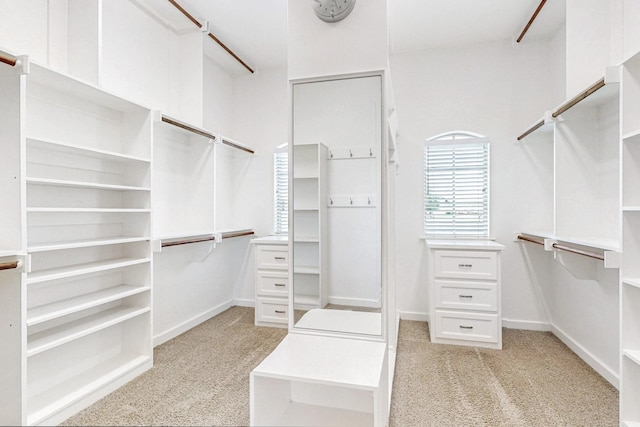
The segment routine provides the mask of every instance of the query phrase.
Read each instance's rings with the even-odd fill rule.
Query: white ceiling
[[[541,0],[389,0],[389,28],[392,53],[479,43],[498,40],[515,40],[518,36],[539,4]],[[285,66],[286,62],[287,0],[178,0],[186,9],[198,18],[209,21],[211,31],[250,66],[255,69]],[[522,42],[553,37],[565,21],[565,0],[548,0]],[[224,67],[235,75],[245,69],[231,61],[225,62]],[[221,50],[211,42],[210,52]],[[314,0],[297,0],[310,2]]]

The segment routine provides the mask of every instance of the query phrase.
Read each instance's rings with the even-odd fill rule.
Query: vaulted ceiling
[[[499,40],[515,40],[518,36],[539,4],[541,0],[389,0],[389,24],[391,53],[396,53],[442,47],[481,43]],[[255,69],[286,66],[287,0],[177,0],[196,16],[209,22],[211,31]],[[565,0],[548,0],[528,32],[524,42],[539,39],[552,38],[562,26],[565,19]],[[310,3],[314,0],[298,0]]]

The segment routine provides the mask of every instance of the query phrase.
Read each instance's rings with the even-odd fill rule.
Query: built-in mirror
[[[292,249],[292,278],[294,329],[300,329],[375,336],[382,336],[383,311],[381,222],[382,218],[382,115],[382,74],[374,73],[296,81],[292,82],[292,143],[290,147],[290,242]]]

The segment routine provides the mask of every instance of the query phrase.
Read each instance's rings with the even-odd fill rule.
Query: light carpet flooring
[[[427,323],[423,322],[401,321],[389,426],[618,426],[618,392],[550,333],[504,329],[504,347],[502,351],[429,344]],[[154,367],[143,375],[66,421],[64,425],[247,425],[249,421],[249,374],[277,345],[286,334],[286,329],[258,327],[253,326],[254,311],[250,308],[234,307],[155,349]]]

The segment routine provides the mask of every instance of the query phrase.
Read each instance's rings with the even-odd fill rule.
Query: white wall
[[[567,98],[573,97],[604,76],[605,67],[619,63],[622,59],[622,45],[621,34],[622,30],[621,5],[621,0],[566,0],[566,40],[567,44],[566,57],[566,94]]]
[[[253,74],[236,76],[233,80],[233,99],[231,104],[233,109],[232,132],[229,136],[254,148],[256,153],[248,156],[238,155],[234,196],[229,198],[233,206],[233,221],[254,228],[257,236],[265,236],[273,233],[273,152],[276,147],[287,142],[289,113],[288,106],[288,87],[287,70],[283,68],[259,69]],[[242,271],[236,282],[236,303],[244,305],[253,305],[254,295],[254,270],[253,251],[251,247],[243,256]]]
[[[423,175],[422,152],[425,138],[450,130],[468,130],[488,136],[491,140],[491,234],[506,247],[503,256],[503,317],[521,322],[547,322],[541,302],[532,285],[517,243],[513,243],[513,236],[527,221],[549,207],[538,208],[531,200],[545,197],[540,193],[545,190],[536,183],[537,168],[521,145],[515,143],[515,138],[540,116],[557,96],[547,82],[554,77],[555,68],[547,45],[543,43],[513,46],[508,42],[498,42],[493,44],[432,50],[395,55],[391,57],[392,76],[400,129],[399,148],[401,161],[397,184],[398,308],[405,316],[426,319],[428,303],[426,280],[427,251],[421,238],[423,234]]]
[[[358,2],[349,16],[341,22],[328,24],[318,19],[312,9],[313,2],[296,0],[288,0],[288,74],[290,79],[385,69],[387,62],[387,0],[370,0]]]

